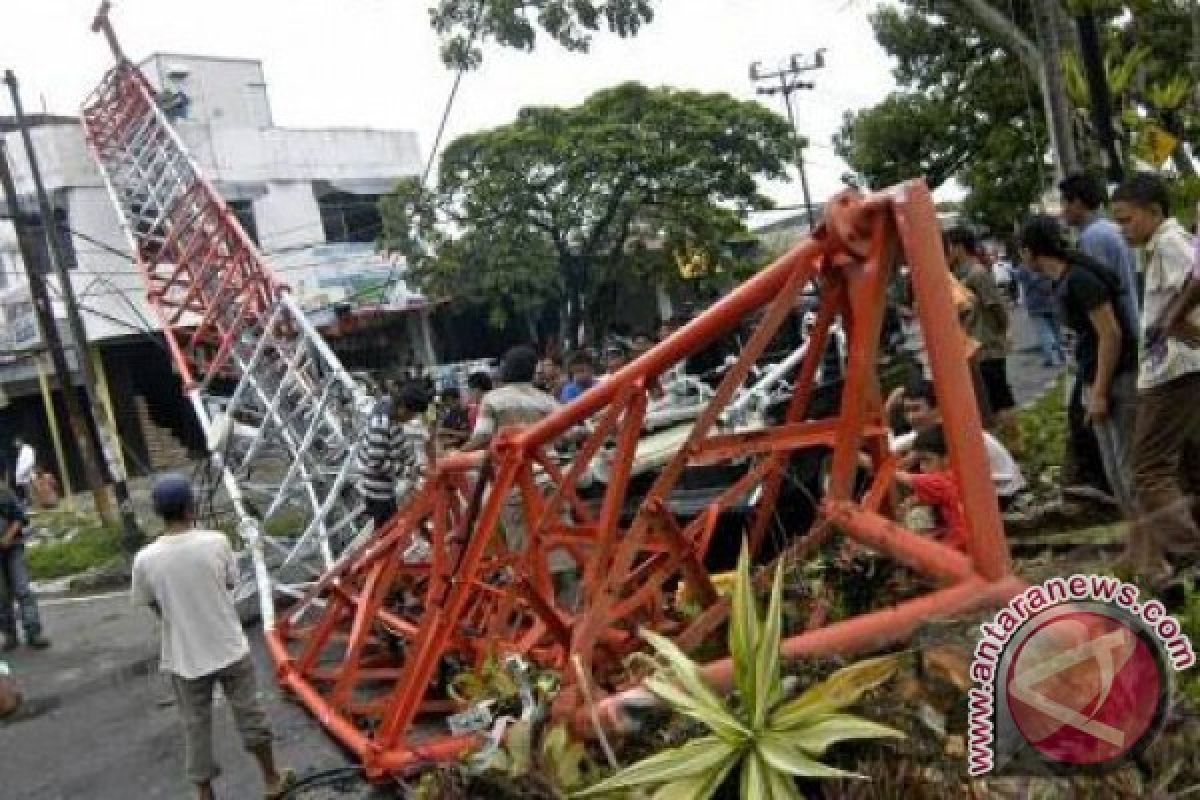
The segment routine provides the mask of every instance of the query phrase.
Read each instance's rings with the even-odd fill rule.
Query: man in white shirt
[[[896,390],[889,399],[888,410],[893,410],[902,403],[905,419],[913,431],[891,438],[891,449],[894,454],[905,455],[911,452],[917,436],[921,431],[941,425],[941,413],[938,407],[933,384],[926,380],[918,380],[907,388]],[[1002,443],[986,431],[982,431],[992,478],[1002,511],[1012,507],[1020,494],[1026,490],[1027,484],[1019,465]]]
[[[167,474],[156,483],[152,496],[156,512],[163,518],[166,533],[136,554],[132,574],[132,597],[135,604],[149,606],[161,620],[161,670],[170,675],[184,726],[187,776],[200,800],[213,799],[212,780],[220,773],[212,755],[212,698],[214,685],[220,683],[246,749],[253,754],[262,772],[267,798],[281,798],[296,781],[291,770],[277,771],[274,760],[271,731],[259,697],[249,649],[231,595],[238,573],[235,557],[224,533],[194,528],[194,498],[189,479],[177,474]]]
[[[1141,250],[1138,254],[1143,287],[1142,339],[1137,382],[1137,405],[1133,439],[1133,482],[1139,516],[1132,530],[1128,557],[1136,571],[1151,582],[1165,579],[1188,562],[1200,558],[1200,531],[1193,499],[1200,489],[1200,349],[1186,330],[1195,327],[1189,321],[1182,336],[1154,337],[1151,330],[1180,299],[1193,269],[1193,239],[1170,214],[1170,196],[1165,180],[1152,173],[1139,173],[1122,184],[1114,195],[1114,216],[1128,242]]]
[[[28,504],[30,495],[29,491],[33,479],[33,475],[36,464],[36,454],[34,448],[19,437],[13,441],[18,453],[14,473],[14,484],[15,492],[22,503]]]

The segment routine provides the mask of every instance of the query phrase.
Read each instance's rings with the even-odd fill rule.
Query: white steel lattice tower
[[[372,400],[354,381],[243,231],[233,213],[200,171],[156,101],[156,93],[142,73],[119,52],[103,7],[96,24],[108,34],[118,62],[84,104],[82,122],[91,153],[99,167],[147,288],[147,297],[157,316],[233,508],[245,549],[240,599],[258,592],[265,624],[272,625],[274,592],[298,596],[334,563],[334,556],[358,537],[359,500],[351,481],[359,435]]]

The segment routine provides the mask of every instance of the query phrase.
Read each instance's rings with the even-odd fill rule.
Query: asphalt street
[[[183,776],[182,733],[174,706],[169,704],[170,686],[157,672],[157,643],[155,623],[148,611],[132,608],[125,592],[96,597],[45,601],[42,613],[54,647],[42,653],[23,649],[3,655],[28,702],[16,720],[0,724],[0,798],[8,800],[173,800],[192,796]],[[303,710],[282,698],[271,678],[271,668],[256,633],[251,636],[260,684],[273,722],[280,762],[295,768],[301,776],[352,764]],[[219,694],[214,721],[215,752],[223,773],[215,785],[219,799],[261,798],[261,783],[251,758],[241,750],[231,716]],[[328,787],[294,793],[296,799],[381,797],[354,781],[348,792]]]

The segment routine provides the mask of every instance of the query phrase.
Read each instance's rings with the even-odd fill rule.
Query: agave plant
[[[895,657],[874,658],[844,668],[792,699],[786,697],[780,662],[782,566],[776,571],[766,616],[760,617],[751,579],[748,555],[743,547],[734,588],[728,643],[734,666],[736,697],[726,703],[705,680],[698,665],[667,638],[645,630],[642,635],[655,651],[656,670],[645,686],[672,709],[704,725],[711,733],[654,755],[571,797],[587,798],[636,789],[655,788],[654,800],[705,800],[713,795],[735,768],[740,768],[741,797],[756,800],[789,800],[800,797],[794,778],[856,777],[851,773],[824,764],[820,760],[831,745],[846,740],[904,736],[895,729],[842,712],[868,691],[889,679],[897,666]]]

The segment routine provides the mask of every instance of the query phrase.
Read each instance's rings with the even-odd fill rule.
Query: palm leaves
[[[705,680],[698,665],[667,638],[645,630],[642,635],[655,651],[656,672],[645,685],[676,712],[703,724],[711,733],[670,750],[656,754],[573,796],[577,798],[597,797],[640,788],[654,787],[653,800],[707,800],[735,769],[740,766],[741,797],[759,800],[790,800],[801,797],[793,780],[798,777],[814,779],[854,776],[819,761],[831,745],[848,740],[903,736],[895,729],[842,712],[870,690],[886,682],[896,669],[895,657],[884,657],[862,661],[841,670],[788,701],[784,696],[780,656],[783,567],[776,570],[765,617],[760,617],[750,575],[749,558],[743,546],[733,597],[728,637],[738,701],[732,704],[719,696]]]

